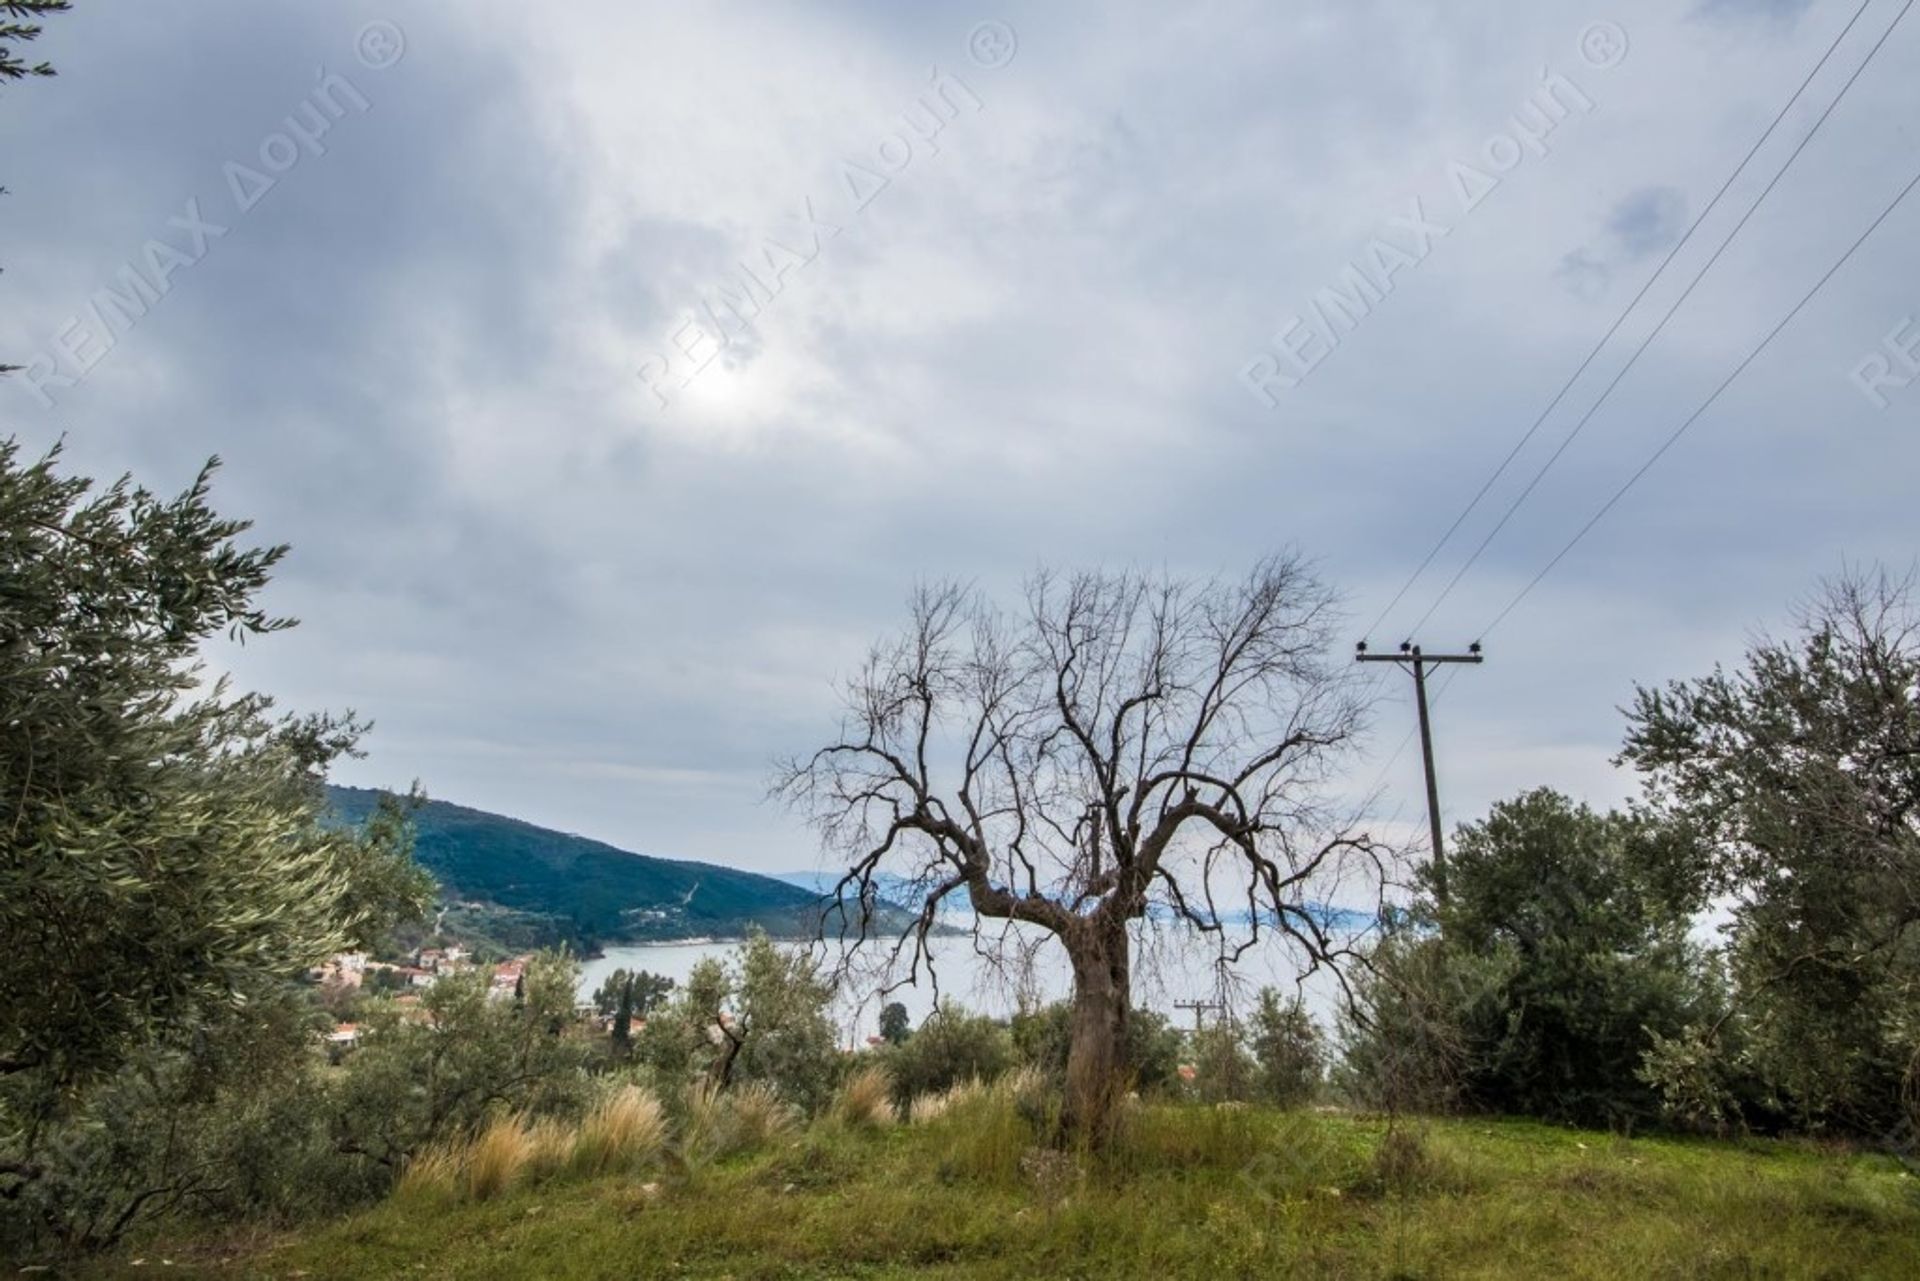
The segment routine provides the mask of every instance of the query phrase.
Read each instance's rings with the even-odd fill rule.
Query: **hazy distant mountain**
[[[583,952],[608,944],[708,937],[737,937],[756,925],[778,938],[806,938],[818,932],[822,901],[817,892],[770,877],[716,865],[638,855],[594,840],[542,828],[522,821],[442,801],[430,801],[414,814],[417,860],[435,876],[451,906],[443,922],[455,934],[479,935],[508,949],[566,943]],[[343,822],[358,824],[372,811],[380,793],[366,789],[329,787],[330,801]]]
[[[885,872],[876,872],[872,879],[884,904],[912,911],[919,911],[926,891],[908,878]],[[1324,928],[1338,933],[1355,933],[1374,926],[1373,914],[1322,904],[1303,904],[1303,910]],[[772,874],[776,879],[823,896],[831,896],[843,873],[836,871],[791,871]],[[940,914],[943,921],[953,917],[967,917],[972,911],[965,890],[957,890],[943,901]],[[1224,925],[1244,927],[1251,923],[1251,915],[1245,911],[1221,910],[1220,919]],[[1156,904],[1148,909],[1154,920],[1170,923],[1177,919],[1172,909]],[[1272,915],[1269,911],[1262,916],[1263,928],[1272,928]]]
[[[924,899],[924,891],[916,887],[910,879],[886,872],[876,872],[872,878],[875,888],[884,904],[918,911]],[[769,874],[778,880],[825,897],[832,897],[843,873],[839,871],[790,871]],[[966,909],[964,890],[949,896],[943,904],[943,911]]]

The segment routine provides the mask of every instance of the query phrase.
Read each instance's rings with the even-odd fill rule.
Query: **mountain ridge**
[[[741,936],[756,927],[779,939],[810,938],[818,932],[824,899],[817,893],[770,876],[717,864],[637,853],[593,839],[449,801],[428,799],[412,810],[416,860],[434,876],[447,903],[440,919],[446,933],[478,935],[507,949],[565,944],[584,954],[611,945]],[[328,785],[326,799],[340,822],[357,825],[374,811],[382,790]]]

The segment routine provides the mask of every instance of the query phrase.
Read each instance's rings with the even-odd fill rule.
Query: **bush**
[[[676,1000],[650,1020],[635,1041],[635,1055],[664,1081],[681,1082],[702,1074],[725,1086],[765,1083],[811,1114],[829,1103],[843,1068],[835,1030],[826,1013],[832,986],[820,977],[815,960],[802,949],[779,947],[758,931],[737,951],[731,964],[710,958],[695,966]]]
[[[441,979],[422,999],[429,1021],[413,1022],[391,1005],[376,1014],[364,1029],[364,1044],[344,1061],[340,1073],[327,1082],[325,1094],[342,1150],[388,1169],[398,1169],[417,1151],[488,1126],[491,1111],[501,1107],[534,1117],[581,1115],[592,1093],[586,1067],[594,1054],[590,1044],[565,1033],[574,1020],[575,965],[563,956],[539,956],[528,966],[521,996],[513,1001],[492,998],[485,975],[462,975]]]
[[[1284,1002],[1273,988],[1263,988],[1259,994],[1258,1004],[1249,1021],[1249,1043],[1258,1070],[1254,1092],[1264,1100],[1284,1107],[1305,1104],[1317,1095],[1324,1081],[1325,1053],[1323,1034],[1298,995]]]
[[[1164,1015],[1147,1008],[1134,1008],[1129,1015],[1124,1053],[1130,1088],[1147,1093],[1171,1088],[1177,1081],[1184,1045],[1183,1036]],[[1021,1062],[1039,1069],[1055,1081],[1064,1081],[1070,1048],[1071,1006],[1064,1001],[1017,1012],[1008,1027]]]
[[[1243,1102],[1253,1098],[1260,1069],[1246,1049],[1239,1027],[1231,1021],[1222,1021],[1192,1034],[1191,1055],[1194,1072],[1192,1090],[1200,1100],[1211,1103]]]
[[[1715,1023],[1727,1000],[1716,968],[1686,936],[1698,900],[1698,853],[1688,832],[1638,814],[1598,814],[1544,788],[1495,806],[1486,822],[1461,828],[1449,861],[1450,896],[1444,907],[1424,899],[1409,919],[1396,922],[1357,981],[1362,1017],[1344,1019],[1342,1084],[1362,1101],[1391,1110],[1436,1110],[1455,1105],[1579,1124],[1627,1126],[1663,1117],[1663,1097],[1643,1073],[1655,1047],[1684,1038],[1688,1028]]]
[[[1014,1043],[1007,1029],[987,1016],[970,1014],[958,1006],[946,1006],[929,1016],[907,1041],[886,1051],[885,1063],[893,1078],[896,1098],[904,1104],[920,1096],[941,1093],[969,1080],[991,1081],[1006,1072],[1015,1062]]]

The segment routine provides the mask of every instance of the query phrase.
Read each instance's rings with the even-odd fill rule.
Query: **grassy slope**
[[[416,815],[416,856],[451,896],[479,900],[558,923],[560,934],[590,943],[739,935],[755,923],[777,936],[805,937],[817,930],[820,916],[816,895],[772,878],[714,865],[661,859],[630,853],[605,844],[447,802],[429,801]],[[379,794],[365,789],[330,788],[330,800],[344,820],[358,823],[371,810]],[[656,909],[665,915],[645,917],[632,909]]]
[[[1383,1126],[1351,1117],[1157,1107],[1142,1115],[1122,1150],[1051,1207],[1019,1169],[1031,1135],[1012,1113],[948,1118],[930,1125],[860,1135],[824,1125],[778,1148],[705,1168],[662,1173],[654,1196],[635,1178],[546,1183],[483,1204],[401,1199],[302,1236],[194,1247],[174,1257],[173,1275],[450,1278],[807,1277],[1468,1277],[1639,1278],[1920,1276],[1920,1184],[1889,1159],[1820,1152],[1786,1143],[1614,1138],[1517,1122],[1426,1123],[1429,1167],[1389,1189],[1372,1161]],[[159,1252],[149,1245],[145,1269],[110,1264],[92,1276],[152,1275]]]

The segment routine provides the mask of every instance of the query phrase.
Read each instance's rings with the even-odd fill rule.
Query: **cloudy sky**
[[[33,367],[0,386],[1,429],[39,450],[64,436],[73,468],[177,490],[210,453],[225,458],[217,504],[295,549],[268,600],[303,626],[217,660],[293,707],[355,707],[379,726],[346,781],[404,785],[644,850],[776,870],[812,862],[809,833],[761,799],[769,759],[831,731],[835,682],[893,625],[915,580],[956,575],[1006,593],[1040,563],[1238,573],[1264,552],[1297,546],[1349,595],[1357,639],[1649,278],[1842,30],[1855,24],[1804,99],[1373,639],[1397,643],[1723,242],[1908,0],[1651,0],[1031,5],[499,3],[494,0],[132,5],[83,0],[38,42],[59,78],[6,89],[0,107],[0,354]],[[1784,620],[1792,601],[1843,564],[1915,557],[1920,391],[1895,347],[1920,347],[1920,194],[1903,204],[1682,440],[1500,626],[1438,707],[1444,794],[1455,818],[1535,783],[1614,803],[1632,790],[1610,764],[1633,683],[1701,673]],[[1417,636],[1436,650],[1469,643],[1920,172],[1920,16],[1900,23],[1743,229]],[[1403,688],[1386,683],[1362,787],[1385,768],[1411,723]],[[1386,768],[1383,817],[1419,818],[1417,755]]]

